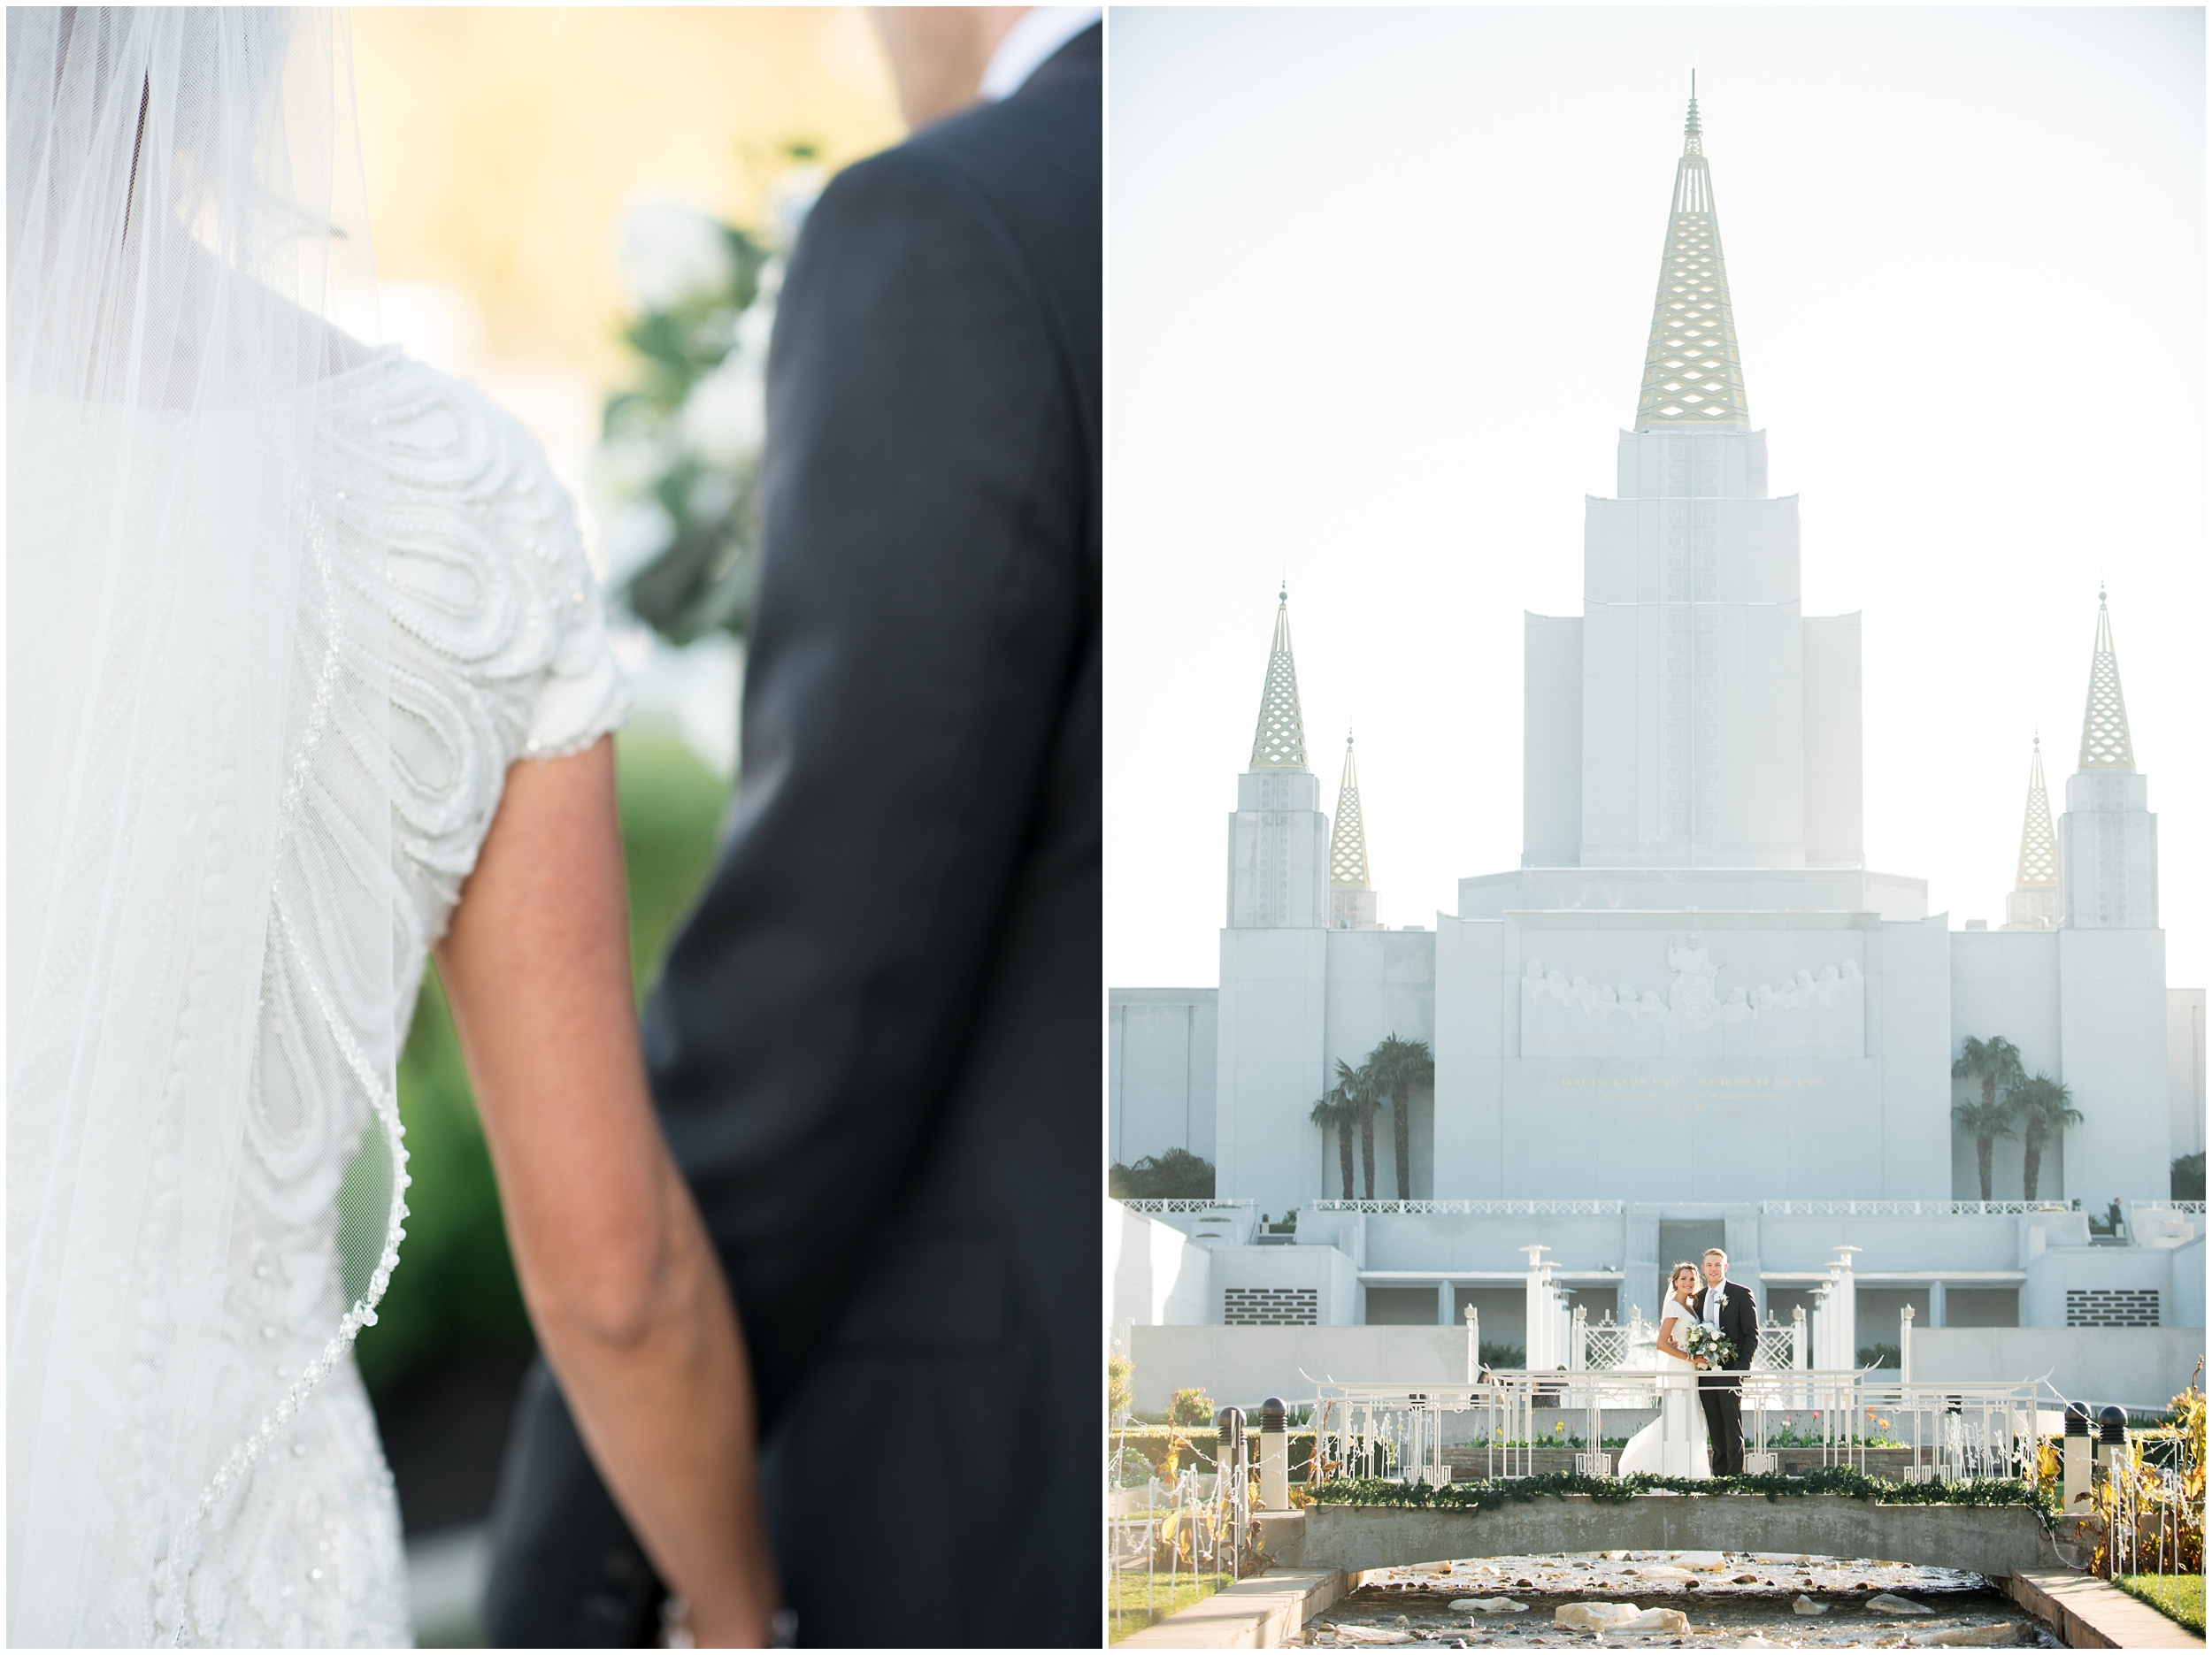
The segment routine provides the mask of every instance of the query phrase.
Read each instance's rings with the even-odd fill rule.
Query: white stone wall
[[[1356,1325],[1362,1315],[1358,1274],[1351,1258],[1335,1246],[1302,1244],[1293,1245],[1223,1247],[1213,1249],[1208,1322],[1223,1322],[1226,1292],[1237,1289],[1302,1289],[1314,1292],[1319,1326]]]
[[[1216,1107],[1217,1193],[1253,1199],[1261,1210],[1283,1213],[1322,1195],[1324,1135],[1310,1120],[1310,1110],[1329,1085],[1324,1061],[1327,946],[1333,937],[1360,936],[1317,929],[1227,929],[1222,932]]]
[[[1507,1194],[1505,1154],[1507,1136],[1503,1089],[1509,1034],[1507,1023],[1508,992],[1517,973],[1506,951],[1506,924],[1501,920],[1466,920],[1440,915],[1436,936],[1435,1054],[1437,1074],[1433,1118],[1435,1138],[1434,1196],[1441,1199],[1497,1199]],[[1517,1000],[1511,1013],[1517,1025]]]
[[[1619,471],[1623,483],[1649,493],[1586,501],[1582,719],[1582,866],[1803,867],[1805,860],[1805,640],[1800,611],[1797,501],[1764,498],[1763,433],[1621,433]]]
[[[1330,916],[1327,869],[1328,816],[1321,811],[1318,778],[1303,770],[1265,770],[1245,772],[1238,778],[1238,808],[1229,816],[1227,924],[1233,928],[1327,926]]]
[[[2147,777],[2138,771],[2094,770],[2078,771],[2066,780],[2066,809],[2057,824],[2061,888],[2065,925],[2074,928],[2150,928],[2158,924],[2155,816],[2147,808]]]
[[[1196,1324],[1218,1318],[1218,1293],[1212,1291],[1209,1253],[1192,1244],[1183,1232],[1110,1199],[1103,1203],[1110,1321],[1114,1324]]]
[[[2060,1038],[2059,936],[2055,931],[1951,932],[1952,992],[1951,1049],[1954,1057],[1967,1038],[2004,1038],[2019,1047],[2026,1072],[2061,1075],[2063,1066]],[[2016,1137],[1993,1144],[1993,1199],[2018,1199],[2024,1195],[2024,1145]],[[1951,1138],[1951,1197],[1963,1200],[1980,1199],[1975,1139],[1955,1130]],[[2062,1145],[2046,1150],[2038,1197],[2055,1195],[2062,1182]],[[1949,1083],[1952,1100],[1980,1100],[1980,1080],[1962,1078]]]
[[[1463,919],[1502,919],[1509,912],[1525,909],[1683,911],[1693,909],[1867,912],[1893,921],[1920,920],[1928,915],[1926,880],[1860,870],[1649,869],[1571,867],[1536,866],[1459,879],[1456,911]]]
[[[1210,1161],[1215,1158],[1215,1102],[1217,1061],[1217,990],[1201,989],[1117,989],[1110,990],[1108,1041],[1108,1156],[1125,1165],[1178,1146]]]
[[[2206,1150],[2206,991],[2201,988],[2171,988],[2168,989],[2169,1074],[2170,1152],[2176,1158]]]
[[[2185,1388],[2204,1348],[2201,1329],[1951,1329],[1929,1331],[1916,1328],[1913,1337],[1913,1377],[1916,1383],[2032,1378],[2048,1375],[2048,1384],[2062,1397],[2100,1406],[2111,1403],[2133,1409],[2163,1411],[2170,1398]]]
[[[2163,932],[2154,930],[2064,929],[2059,931],[2062,1077],[2086,1121],[2067,1133],[2063,1191],[2039,1190],[2039,1194],[2077,1196],[2094,1210],[2111,1199],[2164,1198],[2170,1178],[2170,1083],[2167,1049],[2169,1037]]]
[[[1152,1414],[1165,1411],[1176,1388],[1202,1386],[1218,1406],[1239,1406],[1250,1414],[1271,1394],[1294,1403],[1313,1399],[1317,1378],[1344,1383],[1387,1382],[1464,1383],[1464,1334],[1438,1327],[1201,1328],[1139,1326],[1130,1331],[1136,1411]]]

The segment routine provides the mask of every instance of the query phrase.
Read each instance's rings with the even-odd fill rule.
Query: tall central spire
[[[1279,594],[1279,606],[1249,768],[1254,770],[1267,769],[1305,769],[1307,764],[1302,724],[1287,617],[1286,586]]]
[[[2055,846],[2038,737],[2035,741],[2016,875],[2016,889],[2026,890],[2057,886],[2057,870]]]
[[[1636,418],[1638,431],[1700,427],[1748,431],[1748,414],[1709,175],[1693,84]]]
[[[2135,764],[2104,590],[2101,586],[2099,618],[2093,654],[2092,674],[2086,703],[2078,765],[2078,770],[2105,769],[2133,771]]]

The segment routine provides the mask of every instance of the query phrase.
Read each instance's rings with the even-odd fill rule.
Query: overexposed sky
[[[1693,59],[1753,420],[1769,433],[1771,493],[1801,494],[1806,613],[1863,612],[1865,840],[1870,867],[1929,878],[1931,910],[2001,924],[2017,855],[2032,735],[2040,727],[2055,816],[2078,749],[2101,577],[2107,581],[2136,755],[2157,814],[2170,984],[2208,981],[2203,364],[2204,24],[2199,10],[1116,11],[1110,86],[1106,980],[1115,986],[1214,985],[1225,897],[1225,823],[1251,745],[1279,579],[1286,574],[1310,759],[1333,809],[1347,724],[1356,727],[1366,833],[1385,924],[1427,923],[1455,906],[1457,877],[1516,867],[1521,852],[1522,613],[1580,614],[1583,495],[1612,494],[1617,431],[1632,419]]]

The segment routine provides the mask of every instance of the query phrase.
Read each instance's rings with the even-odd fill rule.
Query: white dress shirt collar
[[[1015,93],[1040,66],[1071,38],[1102,18],[1102,6],[1035,6],[1017,20],[1001,42],[987,66],[978,89],[980,101],[999,101]]]

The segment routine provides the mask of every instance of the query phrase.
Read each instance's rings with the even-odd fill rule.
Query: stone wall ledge
[[[1968,1571],[1998,1581],[2018,1571],[2056,1568],[2062,1563],[2036,1513],[2025,1506],[1979,1506],[1880,1502],[1836,1495],[1655,1494],[1602,1503],[1587,1495],[1552,1495],[1510,1501],[1496,1511],[1318,1505],[1304,1512],[1302,1563],[1308,1568],[1334,1567],[1349,1573],[1471,1557],[1622,1550],[1653,1551],[1787,1552],[1850,1559],[1890,1559]]]
[[[2064,1569],[2024,1569],[2013,1572],[2008,1583],[2009,1595],[2023,1606],[2051,1624],[2070,1648],[2170,1649],[2204,1649],[2205,1641],[2136,1598],[2093,1575]]]

